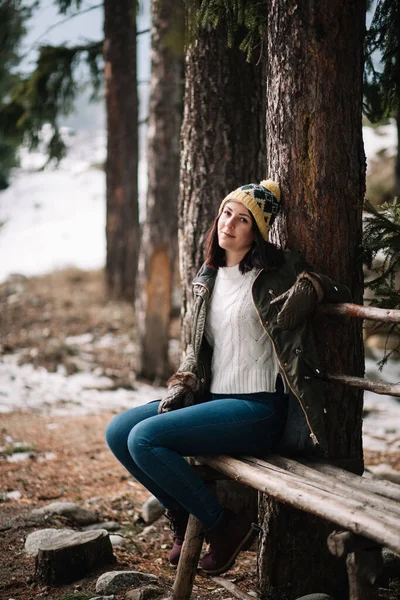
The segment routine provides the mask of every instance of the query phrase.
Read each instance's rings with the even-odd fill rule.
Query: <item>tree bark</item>
[[[205,235],[217,212],[220,203],[227,193],[239,186],[252,182],[259,183],[265,176],[265,97],[262,62],[258,65],[247,63],[244,53],[235,48],[228,50],[226,32],[220,28],[216,30],[202,29],[196,33],[196,41],[188,47],[186,57],[184,115],[181,138],[181,158],[179,212],[179,233],[180,269],[183,286],[182,312],[183,318],[183,346],[188,342],[190,334],[190,318],[192,295],[192,280],[203,261],[204,241]]]
[[[111,0],[104,0],[104,48],[107,124],[106,194],[107,198],[106,237],[107,246],[106,277],[108,288],[111,294],[131,299],[134,295],[139,246],[138,193],[137,171],[138,167],[138,110],[136,56],[136,3],[129,0],[121,0],[115,3]]]
[[[363,290],[360,254],[363,197],[365,189],[365,159],[363,149],[361,119],[362,101],[363,45],[365,22],[365,2],[361,0],[349,3],[334,0],[328,5],[307,0],[300,5],[292,0],[273,0],[268,4],[267,83],[267,152],[268,174],[280,183],[282,194],[282,215],[278,221],[272,239],[284,246],[300,250],[316,270],[348,285],[352,291],[355,302],[361,303]],[[261,598],[290,600],[303,594],[321,590],[342,598],[346,585],[345,571],[328,553],[326,539],[331,527],[327,522],[305,515],[266,498],[260,502],[264,532],[259,560]],[[362,457],[361,419],[363,392],[332,385],[326,389],[326,425],[331,459]],[[364,371],[361,323],[354,319],[344,325],[329,322],[329,318],[317,317],[315,327],[318,349],[326,370],[362,376]]]
[[[221,28],[216,30],[202,29],[197,32],[195,41],[189,45],[186,55],[184,112],[181,139],[181,158],[179,212],[179,234],[180,268],[182,283],[182,344],[184,349],[190,338],[190,316],[192,305],[192,280],[203,261],[204,237],[216,214],[220,203],[226,194],[240,185],[251,182],[258,182],[265,177],[265,97],[262,64],[256,65],[247,63],[244,53],[237,49],[228,49],[226,31]],[[245,510],[253,516],[256,510],[255,492],[229,482],[218,482],[217,489],[219,497],[233,510]]]
[[[169,332],[173,286],[176,282],[177,258],[177,211],[179,187],[179,139],[183,105],[183,81],[184,71],[183,50],[184,16],[183,2],[171,0],[152,0],[151,61],[151,77],[147,157],[148,169],[148,188],[146,218],[143,231],[139,263],[137,299],[136,306],[139,360],[138,371],[149,379],[167,379],[170,374],[168,355]]]
[[[400,198],[400,110],[398,110],[396,114],[396,119],[397,137],[398,143],[397,148],[395,168],[395,190],[394,195]],[[400,60],[400,54],[399,52],[398,60]]]

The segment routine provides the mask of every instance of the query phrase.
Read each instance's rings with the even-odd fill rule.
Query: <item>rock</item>
[[[298,600],[335,600],[333,597],[323,593],[312,593],[314,594],[309,594],[305,596],[303,596],[297,599]]]
[[[387,480],[400,485],[400,472],[395,470],[389,465],[384,463],[377,465],[371,465],[367,468],[378,478]]]
[[[54,529],[48,528],[46,529],[38,530],[28,535],[26,539],[24,549],[26,554],[32,556],[36,556],[42,543],[53,542],[57,541],[64,538],[67,539],[68,535],[76,533],[70,529]]]
[[[117,531],[121,529],[121,527],[119,523],[115,521],[105,521],[107,522],[102,522],[96,523],[83,527],[85,531],[89,530],[93,530],[104,529],[110,532],[113,531]]]
[[[35,577],[38,581],[50,585],[54,585],[72,582],[82,578],[93,569],[115,562],[108,531],[102,530],[98,531],[75,532],[64,540],[42,543],[37,554],[35,568]]]
[[[108,594],[117,593],[127,587],[131,587],[135,586],[138,587],[142,584],[154,582],[158,579],[156,576],[151,574],[135,571],[110,571],[112,572],[107,572],[100,576],[96,584],[96,592],[102,594]]]
[[[142,587],[138,589],[128,591],[126,594],[126,600],[150,600],[159,596],[165,592],[164,588],[154,585],[147,585],[149,586]]]
[[[53,514],[65,516],[71,521],[80,526],[89,525],[98,522],[98,517],[92,512],[87,509],[83,508],[76,504],[71,502],[55,502],[48,505],[32,511],[32,515],[42,515]]]
[[[143,529],[140,535],[146,537],[144,536],[155,534],[157,533],[157,529],[154,525],[150,525],[144,528]]]
[[[110,534],[110,539],[112,546],[117,546],[122,545],[125,543],[125,539],[124,537],[120,535],[112,534],[111,536]]]
[[[158,499],[152,496],[142,505],[141,515],[143,519],[147,524],[151,524],[161,517],[164,512],[164,508],[158,500]]]

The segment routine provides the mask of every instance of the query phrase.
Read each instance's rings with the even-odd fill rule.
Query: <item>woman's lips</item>
[[[227,233],[228,232],[223,231],[220,233],[222,233],[227,237],[232,238],[236,237],[232,235]]]

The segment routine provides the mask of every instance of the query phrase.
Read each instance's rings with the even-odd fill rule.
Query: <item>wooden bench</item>
[[[201,468],[208,467],[212,469],[204,479],[217,479],[218,475],[244,484],[295,508],[323,518],[337,525],[341,529],[330,534],[327,541],[330,552],[336,556],[345,558],[349,582],[349,600],[378,600],[378,592],[375,582],[382,565],[382,546],[389,548],[400,555],[400,485],[385,481],[369,479],[322,461],[300,459],[296,460],[270,455],[267,460],[246,456],[237,457],[223,456],[208,457],[196,457]],[[191,593],[203,542],[202,526],[194,517],[190,516],[184,543],[170,600],[190,600]],[[345,316],[391,323],[400,321],[400,311],[348,304],[321,305],[318,310],[319,314]],[[326,381],[372,391],[379,394],[389,394],[400,397],[400,385],[369,381],[363,378],[339,374],[325,374]]]
[[[296,460],[270,455],[267,460],[246,456],[237,457],[223,456],[197,457],[198,464],[212,468],[211,479],[219,478],[214,472],[221,473],[224,477],[247,485],[293,507],[321,517],[339,526],[340,530],[330,534],[327,541],[330,552],[334,555],[345,558],[349,580],[350,600],[378,600],[378,590],[374,584],[382,566],[381,549],[385,546],[400,555],[400,486],[391,482],[363,477],[324,462],[309,460]],[[170,600],[190,600],[191,593],[203,542],[202,525],[191,515]]]

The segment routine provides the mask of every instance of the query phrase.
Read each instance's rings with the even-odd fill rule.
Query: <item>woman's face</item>
[[[229,201],[224,205],[223,210],[219,218],[217,227],[218,235],[218,240],[219,246],[227,252],[239,255],[242,255],[239,260],[248,252],[255,238],[253,230],[251,215],[247,208],[240,203],[233,201]]]

